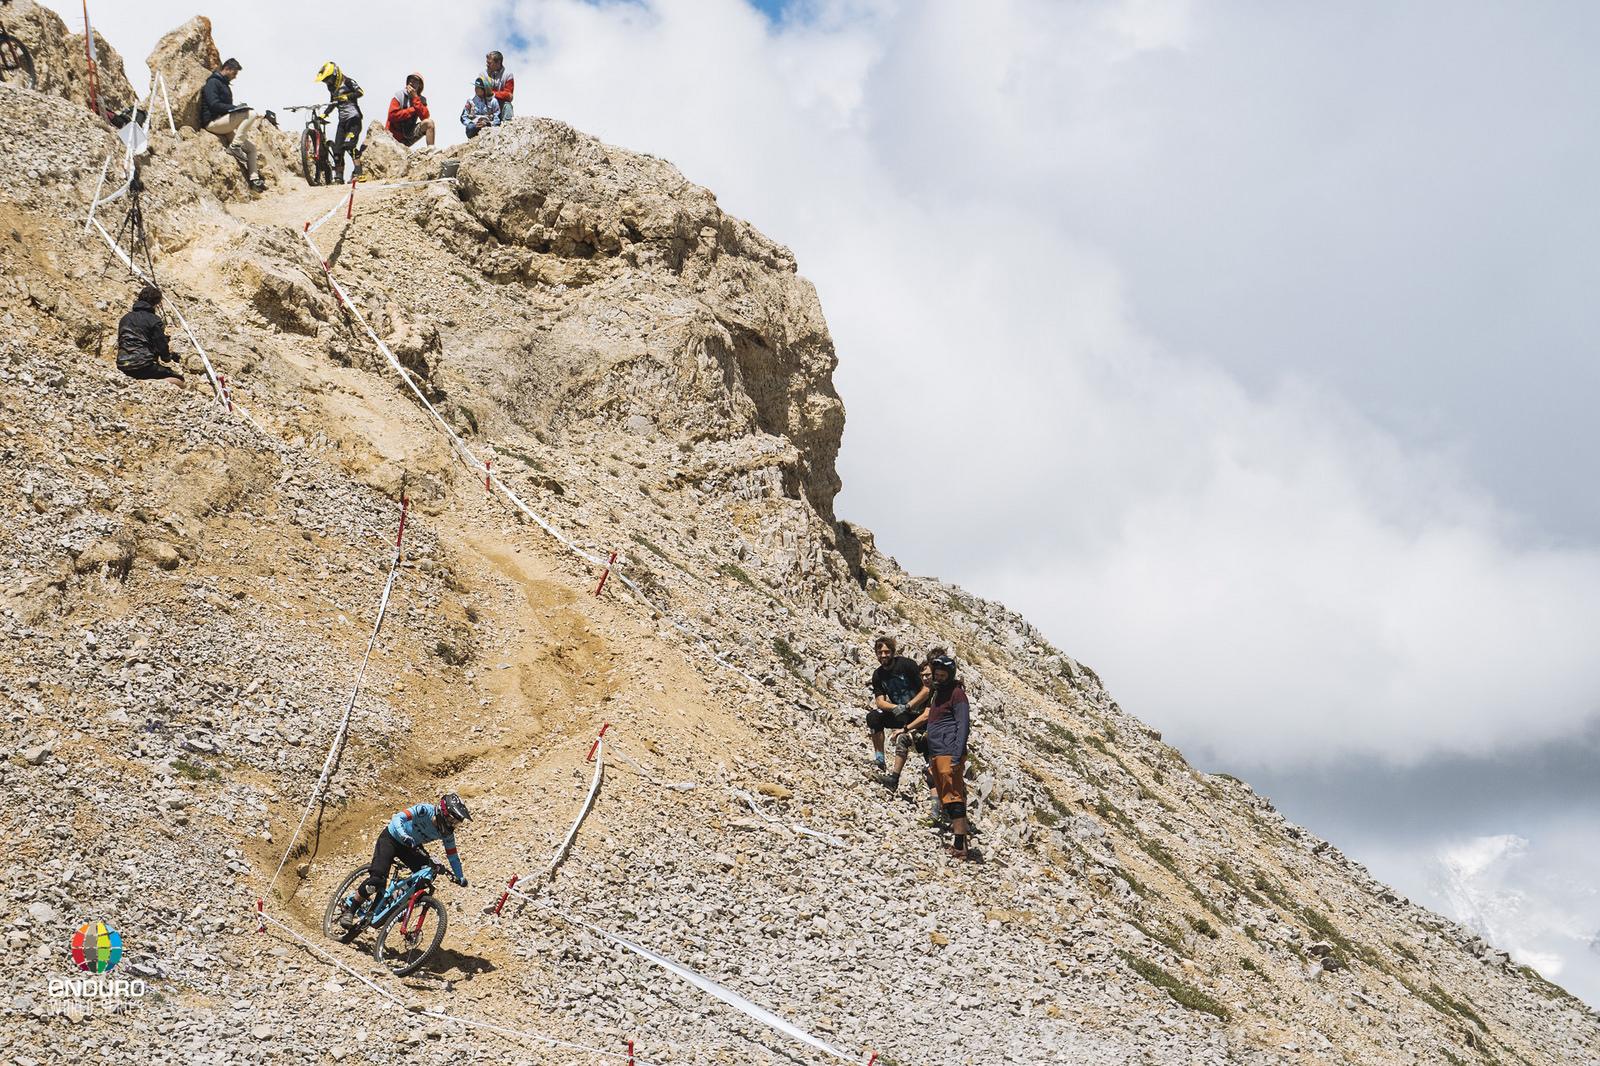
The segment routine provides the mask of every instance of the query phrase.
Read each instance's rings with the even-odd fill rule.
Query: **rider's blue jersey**
[[[441,831],[436,822],[438,811],[437,804],[421,803],[397,812],[388,824],[387,831],[400,843],[415,847],[438,840],[444,844],[446,857],[455,875],[459,879],[465,876],[458,856],[453,833]]]

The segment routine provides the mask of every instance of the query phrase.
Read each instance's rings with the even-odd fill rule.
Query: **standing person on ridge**
[[[493,96],[498,101],[502,122],[510,121],[513,115],[514,78],[504,67],[503,56],[500,51],[496,50],[486,54],[486,78]]]
[[[950,854],[961,860],[981,861],[980,853],[969,847],[970,826],[967,816],[967,796],[964,773],[970,730],[970,706],[953,658],[946,654],[930,657],[929,664],[933,669],[934,689],[925,711],[906,727],[913,730],[926,722],[928,746],[936,784],[953,837]]]
[[[873,695],[873,705],[866,715],[865,724],[870,733],[874,752],[873,760],[879,770],[885,770],[884,738],[886,727],[903,728],[915,715],[915,709],[929,698],[922,686],[919,669],[911,659],[898,655],[895,639],[886,635],[875,638],[874,649],[879,665],[871,676],[870,685]],[[887,773],[882,782],[889,783]]]
[[[460,118],[469,139],[473,138],[485,129],[501,125],[502,115],[499,102],[493,97],[488,80],[481,76],[474,81],[474,96],[468,100],[462,111]]]
[[[366,879],[355,894],[345,897],[340,921],[347,925],[356,920],[362,907],[370,900],[380,897],[388,884],[391,869],[397,858],[413,872],[433,863],[422,845],[435,841],[443,842],[453,881],[464,888],[468,884],[458,855],[454,837],[454,828],[471,817],[466,805],[456,793],[446,793],[437,804],[421,803],[398,811],[378,836]]]
[[[388,131],[398,143],[409,148],[424,137],[429,148],[435,145],[435,125],[430,116],[426,98],[422,95],[424,82],[420,73],[412,73],[407,77],[404,89],[392,97],[388,110],[385,124]]]
[[[176,362],[176,357],[171,353],[163,319],[154,311],[162,301],[162,292],[152,284],[141,289],[130,311],[118,323],[116,366],[119,371],[131,378],[145,380],[172,379],[181,386],[184,377],[175,370],[160,364]]]
[[[229,153],[245,168],[248,184],[257,192],[263,191],[266,185],[258,170],[257,148],[249,138],[250,131],[259,117],[256,112],[243,105],[234,105],[231,83],[243,67],[236,58],[229,58],[209,76],[201,90],[199,106],[199,122],[202,129],[220,138]]]
[[[336,183],[344,183],[344,161],[347,154],[355,159],[353,177],[359,179],[361,172],[360,158],[362,149],[359,143],[363,119],[362,111],[357,102],[365,92],[353,79],[343,74],[334,62],[328,61],[320,68],[315,80],[325,85],[330,93],[330,102],[323,112],[324,118],[337,108],[339,119],[332,145]]]

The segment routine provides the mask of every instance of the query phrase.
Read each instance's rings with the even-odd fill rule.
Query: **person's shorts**
[[[946,755],[934,755],[931,759],[935,785],[941,803],[964,802],[966,797],[964,774],[964,758],[956,758]]]
[[[402,146],[411,147],[423,138],[425,131],[425,124],[431,120],[419,120],[414,121],[408,129],[390,130],[391,136]]]

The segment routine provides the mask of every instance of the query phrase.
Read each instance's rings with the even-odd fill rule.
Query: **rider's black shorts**
[[[370,898],[379,895],[387,885],[391,868],[397,859],[414,872],[429,864],[428,856],[421,848],[401,843],[385,828],[380,834],[374,848],[372,861],[369,867],[368,877],[363,886],[363,894]]]

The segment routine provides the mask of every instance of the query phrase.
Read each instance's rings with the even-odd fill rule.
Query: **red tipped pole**
[[[601,594],[617,557],[617,551],[613,550],[610,555],[594,594],[598,598]]]
[[[264,933],[266,930],[266,926],[264,914],[264,902],[259,896],[256,902],[256,907],[258,914],[258,926],[257,933]]]
[[[347,208],[347,220],[353,218],[353,206],[356,184],[359,176],[360,164],[358,158],[351,181],[351,188]]]
[[[409,502],[408,496],[403,492],[400,503],[401,510],[396,542],[397,550],[401,545],[403,538],[406,521]]]
[[[628,1058],[628,1066],[635,1066],[634,1049],[634,1041],[630,1039],[626,1041]]]
[[[486,493],[492,496],[492,457],[485,460],[485,476],[484,481]]]
[[[595,739],[592,743],[585,760],[586,763],[593,761],[597,749],[605,733],[609,728],[609,723],[604,723],[601,728]]]
[[[506,889],[501,895],[495,906],[494,913],[498,916],[502,911],[503,907],[507,901],[511,890],[519,880],[519,875],[513,874],[507,884]]]
[[[98,117],[103,117],[99,108],[97,67],[93,37],[94,32],[90,23],[87,7],[87,0],[83,0],[83,10],[89,105],[91,110]]]

